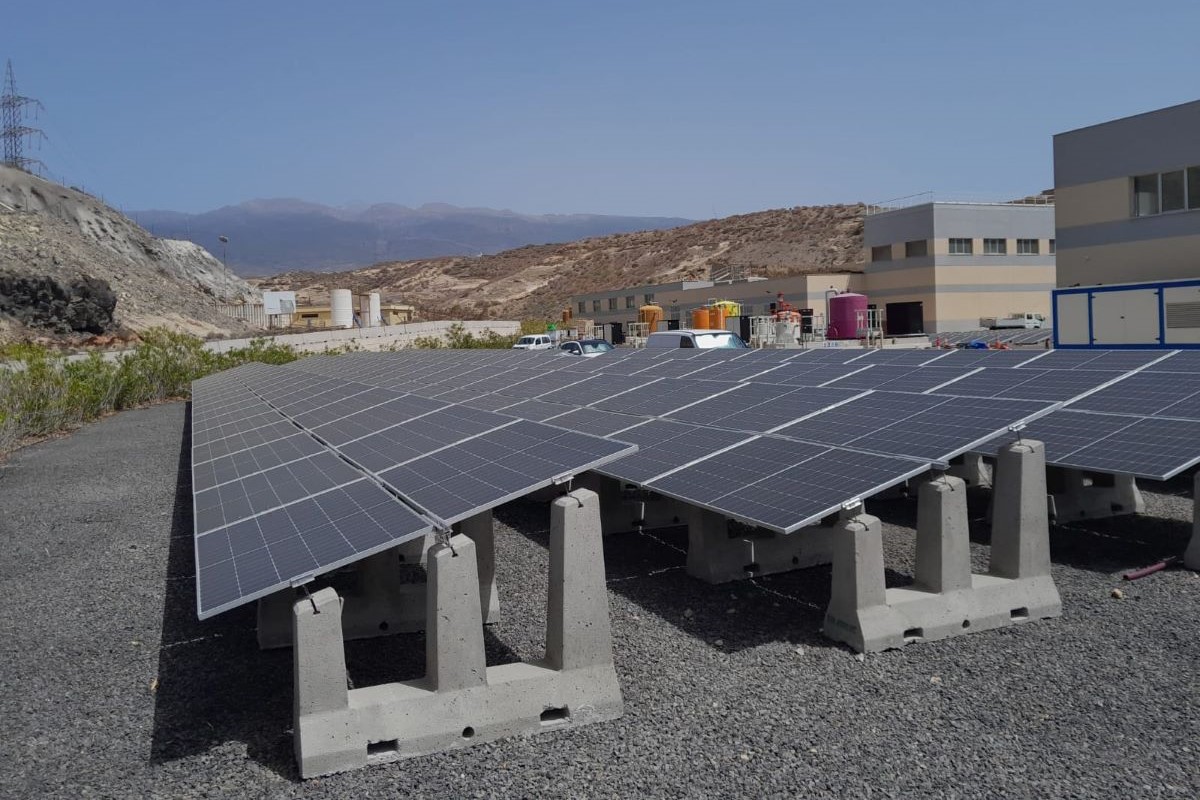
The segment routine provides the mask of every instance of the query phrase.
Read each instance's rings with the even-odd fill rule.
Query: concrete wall
[[[1058,285],[1064,287],[1200,277],[1200,208],[1137,218],[1133,216],[1132,177],[1200,165],[1200,100],[1055,135],[1054,140],[1056,199],[1058,210]]]

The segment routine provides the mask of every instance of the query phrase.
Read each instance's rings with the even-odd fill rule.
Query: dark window
[[[599,312],[601,309],[601,301],[597,299],[592,301],[592,312]]]
[[[608,299],[608,310],[617,310],[617,297],[612,297]]]
[[[996,238],[985,238],[983,241],[983,251],[985,255],[1003,255],[1007,253],[1007,240]]]
[[[892,250],[891,245],[883,245],[879,246],[873,246],[871,249],[871,262],[879,262],[890,261],[892,257]]]
[[[1048,239],[1048,253],[1052,255],[1056,254],[1056,239]]]
[[[680,341],[680,348],[694,348],[695,346],[694,342],[687,336],[681,336]]]
[[[1200,209],[1200,166],[1190,167],[1187,171],[1187,183],[1188,209]]]
[[[625,306],[627,309],[631,309],[635,307],[635,296],[631,295],[625,297]]]
[[[909,258],[914,257],[922,257],[928,255],[928,244],[927,240],[913,240],[905,243],[905,256]]]
[[[586,313],[586,301],[578,301],[578,313]]]
[[[1146,216],[1159,214],[1158,173],[1133,177],[1134,209],[1134,216]]]
[[[1017,255],[1038,255],[1040,249],[1039,244],[1039,240],[1035,239],[1017,239]]]
[[[643,296],[645,304],[654,304],[654,293],[648,293]]]
[[[1185,191],[1185,170],[1161,173],[1161,194],[1160,207],[1162,212],[1180,211],[1186,208]]]
[[[973,254],[973,240],[969,238],[949,238],[949,253],[952,255],[969,255]]]

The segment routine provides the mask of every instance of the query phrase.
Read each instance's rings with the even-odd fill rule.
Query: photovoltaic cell
[[[1071,404],[1071,409],[1117,413],[1129,413],[1134,410],[1141,415],[1156,415],[1200,392],[1200,375],[1180,374],[1167,378],[1161,373],[1140,372],[1130,375],[1119,381]]]
[[[694,460],[710,455],[715,451],[750,438],[747,434],[659,420],[654,420],[614,435],[615,440],[639,445],[638,451],[601,467],[599,472],[635,483],[645,483],[655,477]]]

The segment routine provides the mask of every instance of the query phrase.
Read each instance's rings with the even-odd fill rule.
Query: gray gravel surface
[[[616,659],[626,703],[625,717],[613,723],[494,743],[318,780],[298,782],[291,754],[291,663],[289,652],[258,652],[249,607],[200,623],[195,617],[184,403],[119,414],[62,439],[22,449],[0,468],[0,790],[4,797],[667,797],[1200,797],[1200,624],[1200,575],[1176,569],[1121,587],[1118,572],[1182,550],[1190,530],[1191,502],[1187,479],[1153,488],[1147,516],[1073,525],[1053,530],[1054,573],[1066,609],[1063,619],[972,635],[861,658],[818,634],[829,583],[828,567],[714,587],[689,579],[682,570],[684,537],[679,530],[611,537],[605,544]],[[497,540],[503,619],[488,632],[490,663],[539,656],[542,648],[548,509],[522,502],[498,512]],[[423,666],[422,637],[415,634],[350,644],[347,656],[354,685],[418,676]],[[903,584],[911,567],[914,509],[910,500],[871,505],[886,523],[890,583]],[[979,524],[972,552],[980,567],[987,561],[987,528]]]

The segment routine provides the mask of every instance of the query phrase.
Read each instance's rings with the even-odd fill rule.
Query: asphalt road
[[[250,607],[199,623],[195,614],[184,403],[122,413],[63,438],[23,449],[0,468],[0,796],[7,797],[690,797],[1198,797],[1200,789],[1200,575],[1176,569],[1122,587],[1118,572],[1182,550],[1191,529],[1189,480],[1154,487],[1146,516],[1072,525],[1052,531],[1054,573],[1066,610],[1062,619],[971,635],[861,658],[818,633],[830,579],[828,567],[714,587],[684,575],[681,531],[613,536],[605,543],[616,662],[626,701],[626,716],[612,723],[495,743],[300,783],[291,757],[291,653],[257,651]],[[547,507],[523,502],[498,512],[497,541],[503,621],[488,630],[489,663],[541,655],[545,611]],[[417,677],[423,668],[422,637],[416,634],[350,644],[347,657],[354,685]],[[911,565],[915,509],[910,500],[869,505],[885,522],[891,583],[902,584]],[[987,561],[987,527],[973,532],[977,568]]]

